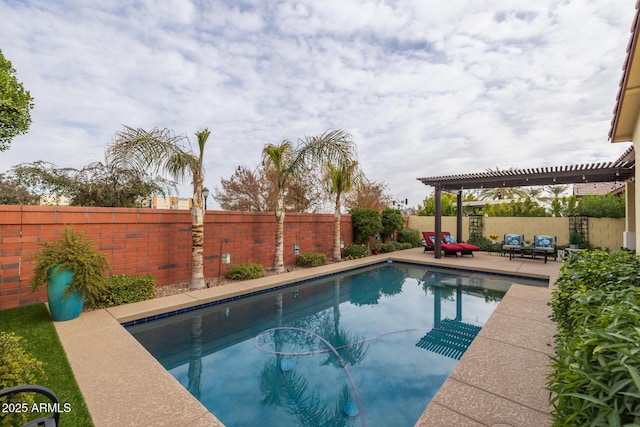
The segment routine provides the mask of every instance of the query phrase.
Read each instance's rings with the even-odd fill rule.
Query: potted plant
[[[65,227],[60,239],[52,242],[44,242],[40,244],[41,248],[32,258],[36,265],[31,282],[33,292],[46,283],[50,313],[54,321],[70,320],[79,316],[86,299],[93,304],[95,297],[105,289],[105,273],[110,267],[107,258],[93,247],[91,240],[87,239],[81,231],[77,231],[72,227]]]
[[[582,237],[580,232],[574,229],[570,232],[569,241],[571,250],[572,249],[578,249],[578,246],[581,241],[581,237]]]

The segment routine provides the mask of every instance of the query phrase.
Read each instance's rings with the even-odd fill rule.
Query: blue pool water
[[[547,282],[400,263],[387,263],[305,282],[247,298],[237,299],[165,318],[127,326],[128,331],[185,387],[227,426],[413,426],[502,297],[512,282],[546,286]]]

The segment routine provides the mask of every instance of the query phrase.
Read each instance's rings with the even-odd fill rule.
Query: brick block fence
[[[33,294],[29,283],[35,265],[28,259],[38,250],[38,242],[57,239],[66,224],[85,231],[86,236],[94,241],[98,249],[108,256],[113,268],[113,274],[151,274],[159,286],[189,281],[191,257],[191,216],[188,210],[173,210],[52,206],[14,206],[0,205],[0,309],[33,304],[46,301],[46,291],[43,287]],[[231,265],[246,262],[257,262],[270,269],[273,264],[275,245],[275,218],[273,212],[207,211],[205,217],[204,275],[209,279],[225,273],[229,265],[222,263],[221,254],[231,253]],[[298,245],[300,253],[321,251],[331,258],[333,243],[333,214],[287,213],[285,219],[284,242],[284,256],[286,265],[295,263],[294,244]],[[341,223],[341,239],[346,245],[353,242],[353,233],[350,215],[343,215]]]

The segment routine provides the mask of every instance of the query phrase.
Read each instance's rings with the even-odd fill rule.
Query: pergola
[[[436,258],[441,258],[442,206],[442,191],[457,193],[457,223],[456,236],[460,242],[462,235],[462,189],[500,188],[587,183],[625,181],[633,178],[635,174],[635,153],[632,145],[616,160],[611,162],[535,168],[529,169],[512,169],[500,171],[491,171],[458,175],[440,176],[417,179],[424,184],[435,188],[435,249],[434,254]]]

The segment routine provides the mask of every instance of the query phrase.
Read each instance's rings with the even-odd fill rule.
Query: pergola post
[[[463,200],[462,194],[462,190],[457,191],[457,215],[456,232],[456,236],[458,243],[463,241],[462,221],[463,211],[462,198]]]
[[[441,248],[442,242],[442,189],[440,185],[436,185],[435,188],[434,200],[435,210],[434,214],[435,218],[435,230],[434,255],[437,259],[441,258],[442,246]]]

